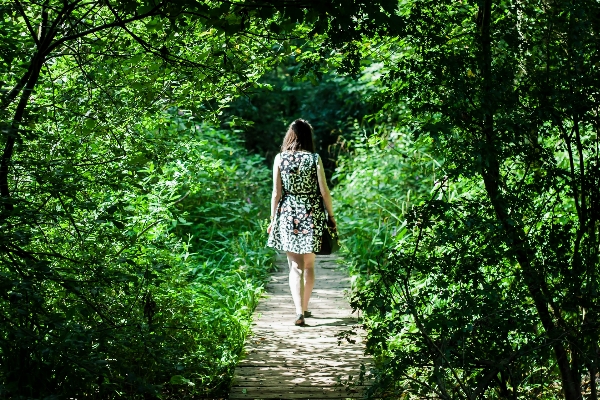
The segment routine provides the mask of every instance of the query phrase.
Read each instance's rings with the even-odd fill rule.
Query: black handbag
[[[323,224],[323,230],[321,247],[319,251],[314,254],[321,255],[329,255],[338,251],[340,247],[339,238],[337,231],[333,224],[328,224],[328,219],[326,219]],[[318,159],[315,155],[315,178],[318,183],[317,172],[317,163]],[[321,200],[321,205],[325,213],[325,207],[323,199],[317,187],[317,191]]]
[[[339,250],[340,246],[339,241],[339,237],[337,231],[333,226],[329,226],[326,219],[324,226],[320,251],[319,251],[314,254],[321,255],[329,255]]]

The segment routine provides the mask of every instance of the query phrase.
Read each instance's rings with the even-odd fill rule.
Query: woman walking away
[[[326,216],[323,207],[323,202],[327,211],[330,226],[336,229],[336,224],[333,213],[331,196],[327,185],[322,162],[314,147],[312,126],[306,120],[298,119],[290,125],[283,141],[280,152],[275,158],[273,170],[273,189],[271,205],[271,222],[268,228],[268,246],[286,252],[289,266],[289,284],[296,311],[295,325],[304,326],[304,317],[309,317],[308,305],[315,281],[314,265],[316,252],[320,250]]]

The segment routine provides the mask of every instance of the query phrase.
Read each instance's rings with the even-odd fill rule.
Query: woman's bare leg
[[[296,314],[302,314],[302,300],[304,289],[304,279],[303,275],[304,269],[304,254],[299,254],[288,252],[286,252],[289,266],[289,285],[296,311]]]
[[[315,259],[315,253],[310,253],[308,254],[304,254],[304,284],[302,300],[302,310],[303,312],[308,310],[308,306],[312,293],[314,287],[315,279],[315,273],[314,269]]]

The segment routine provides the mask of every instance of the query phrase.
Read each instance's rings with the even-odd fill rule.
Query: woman
[[[280,153],[275,158],[273,172],[273,188],[271,206],[271,222],[268,228],[269,237],[267,246],[286,252],[289,266],[289,284],[296,311],[295,325],[301,326],[305,324],[304,318],[310,316],[308,306],[315,279],[314,269],[315,255],[321,248],[322,236],[326,217],[323,208],[323,202],[329,217],[329,225],[336,229],[336,224],[333,212],[331,196],[327,185],[322,162],[314,148],[312,127],[306,120],[298,119],[290,125],[284,138]]]

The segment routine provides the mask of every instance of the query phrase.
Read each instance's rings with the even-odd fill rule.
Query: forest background
[[[599,361],[598,259],[599,241],[599,14],[593,1],[308,1],[42,1],[1,0],[0,5],[0,145],[0,397],[18,399],[107,398],[197,398],[226,396],[233,369],[241,354],[253,310],[271,266],[272,252],[264,247],[270,187],[270,163],[288,123],[300,116],[314,124],[318,150],[326,162],[344,240],[346,265],[354,283],[353,305],[365,312],[369,351],[376,359],[371,395],[395,398],[437,397],[445,399],[596,398]]]

